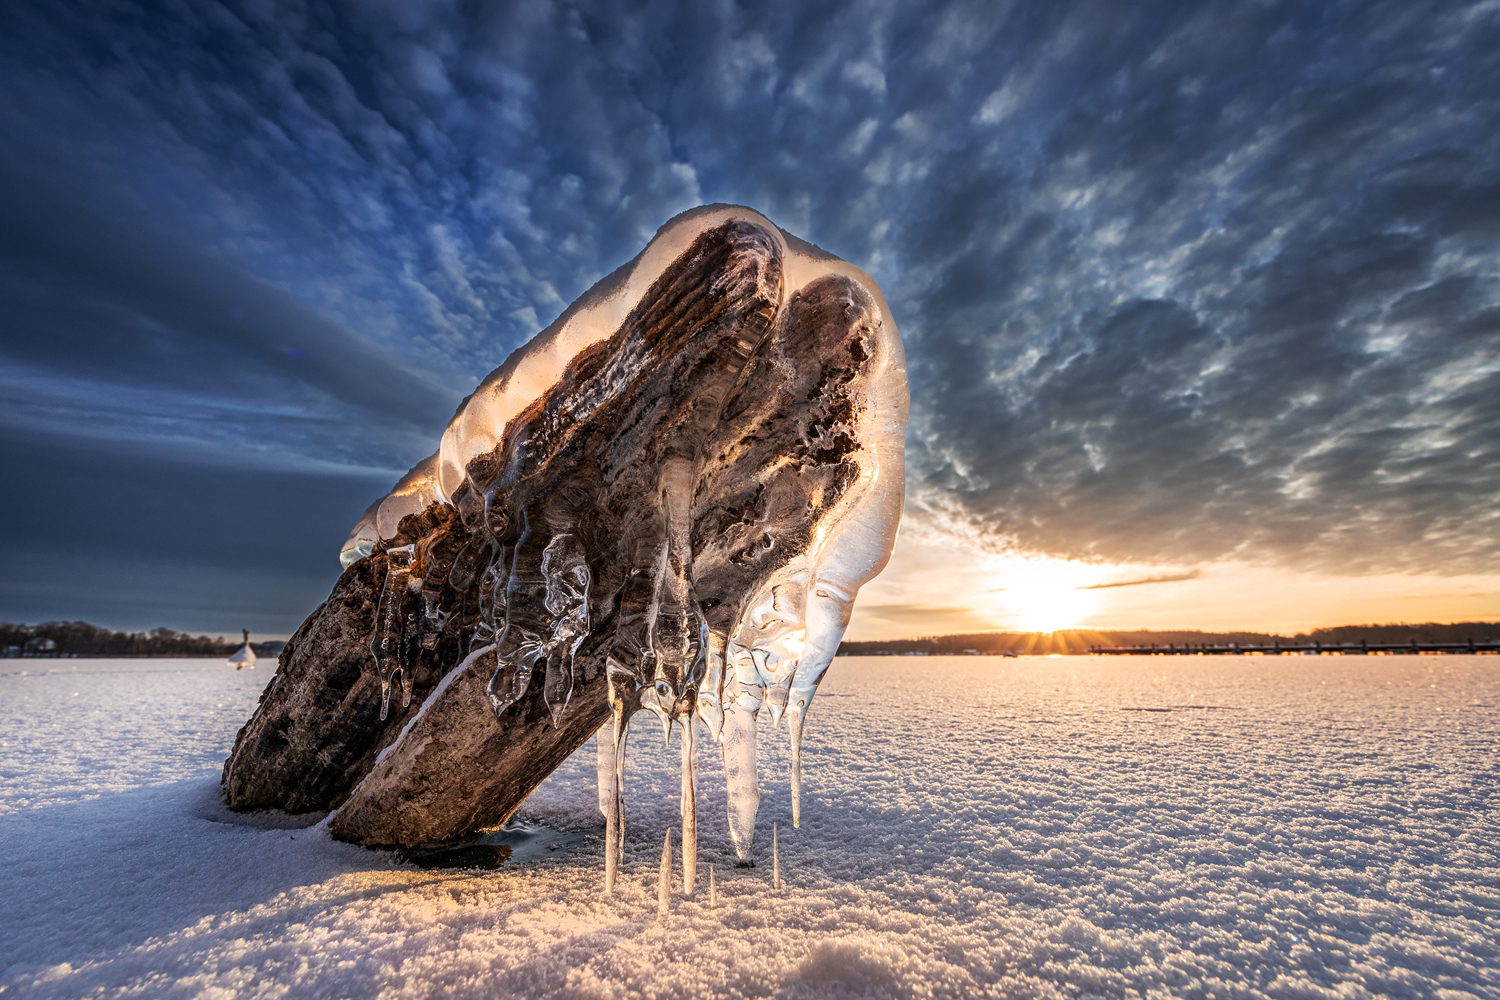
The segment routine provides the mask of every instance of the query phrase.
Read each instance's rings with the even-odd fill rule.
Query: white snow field
[[[671,916],[658,922],[656,884],[664,828],[676,824],[677,744],[665,753],[657,721],[639,715],[629,743],[626,866],[615,896],[602,895],[602,832],[546,860],[489,871],[420,870],[386,855],[334,842],[304,817],[232,817],[217,802],[218,769],[271,670],[241,671],[203,660],[4,661],[0,672],[0,995],[34,997],[1026,997],[1500,997],[1500,794],[1495,746],[1500,656],[1343,658],[845,658],[835,662],[809,716],[802,829],[790,830],[785,733],[763,737],[757,869],[732,868],[716,754],[700,757],[701,881],[692,899],[675,882]],[[598,828],[593,745],[586,746],[530,798],[521,815],[559,829]],[[770,888],[771,823],[779,824],[784,889]],[[716,863],[719,908],[707,908],[707,863]]]

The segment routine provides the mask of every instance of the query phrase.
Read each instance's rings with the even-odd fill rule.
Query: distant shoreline
[[[163,628],[142,632],[118,632],[80,621],[53,621],[32,625],[0,622],[0,659],[151,658],[226,658],[241,648],[244,643],[203,635],[192,635]],[[280,640],[249,644],[258,657],[278,655],[286,643]]]
[[[1452,623],[1390,623],[1335,626],[1292,635],[1243,631],[1213,632],[1194,630],[1059,630],[1051,633],[1002,631],[937,635],[888,640],[845,640],[838,649],[839,656],[956,655],[1085,655],[1094,649],[1140,647],[1209,647],[1336,646],[1487,643],[1500,639],[1500,620]],[[116,632],[81,622],[47,622],[35,626],[0,622],[0,659],[143,658],[226,658],[240,648],[241,644],[203,635],[194,636],[161,628],[139,633]],[[287,642],[275,640],[250,644],[258,657],[277,657]]]
[[[1412,644],[1431,645],[1475,642],[1488,643],[1500,638],[1500,621],[1448,623],[1390,623],[1334,626],[1291,635],[1242,631],[1212,632],[1193,630],[1061,630],[1054,632],[996,632],[949,634],[890,640],[846,641],[840,644],[838,656],[962,655],[1085,655],[1097,648],[1216,646],[1323,646]]]
[[[11,654],[0,650],[0,660],[48,660],[101,659],[196,659],[218,661],[224,660],[240,647],[236,646],[224,654],[205,654],[193,653],[171,654],[136,653],[35,653]],[[257,657],[264,660],[273,660],[277,657],[271,653],[263,654],[257,649]],[[259,646],[253,643],[252,648]]]

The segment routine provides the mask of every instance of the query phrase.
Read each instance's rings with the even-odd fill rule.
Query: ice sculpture
[[[433,789],[447,782],[473,798],[499,787],[512,810],[530,787],[508,777],[488,787],[477,773],[456,784],[442,769],[498,752],[556,754],[536,727],[549,724],[568,752],[597,728],[601,808],[607,825],[606,885],[616,879],[624,828],[623,773],[629,723],[644,708],[681,737],[684,892],[696,879],[696,716],[725,754],[731,834],[740,862],[753,864],[758,729],[785,721],[792,742],[794,822],[800,822],[800,749],[808,708],[844,632],[858,588],[885,567],[900,519],[908,397],[901,341],[879,289],[864,272],[784,232],[755,211],[712,205],[673,218],[635,259],[604,279],[481,383],[451,420],[436,451],[365,512],[340,554],[349,580],[368,569],[380,581],[368,660],[379,677],[382,721],[391,709],[391,687],[401,683],[401,724],[333,820],[334,834],[362,842],[403,843],[435,829],[392,817],[440,801]],[[273,748],[296,737],[296,724],[270,718],[274,705],[242,742]],[[490,739],[472,716],[476,690],[507,736]],[[468,805],[442,834],[493,816]],[[231,798],[255,782],[225,770]],[[420,708],[405,708],[420,677]],[[245,808],[268,801],[245,794]]]

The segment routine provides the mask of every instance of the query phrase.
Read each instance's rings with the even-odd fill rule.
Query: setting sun
[[[1002,572],[1000,579],[1004,585],[995,591],[1003,604],[1020,619],[1020,626],[1028,631],[1051,632],[1076,626],[1096,608],[1097,597],[1094,591],[1078,589],[1089,583],[1089,568],[1076,563],[1046,560],[1026,560],[1013,563]]]

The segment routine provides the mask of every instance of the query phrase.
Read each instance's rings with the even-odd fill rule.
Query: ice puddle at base
[[[753,865],[758,728],[785,724],[791,740],[793,823],[800,826],[801,741],[811,700],[840,643],[858,590],[887,564],[901,514],[908,393],[901,340],[879,288],[864,272],[782,231],[758,213],[734,206],[709,206],[669,221],[637,258],[602,281],[483,382],[452,419],[437,450],[366,511],[340,555],[346,566],[383,549],[388,564],[371,646],[388,704],[392,679],[401,674],[408,699],[415,657],[457,631],[462,653],[494,645],[489,703],[502,718],[539,682],[553,726],[560,728],[578,682],[574,658],[596,629],[611,627],[604,663],[611,718],[598,733],[599,807],[606,820],[606,888],[617,880],[624,834],[624,760],[631,719],[644,708],[682,739],[682,856],[685,894],[695,889],[697,855],[695,713],[723,750],[730,834],[741,865]],[[453,507],[463,525],[459,535],[399,544],[402,520],[435,505]]]

